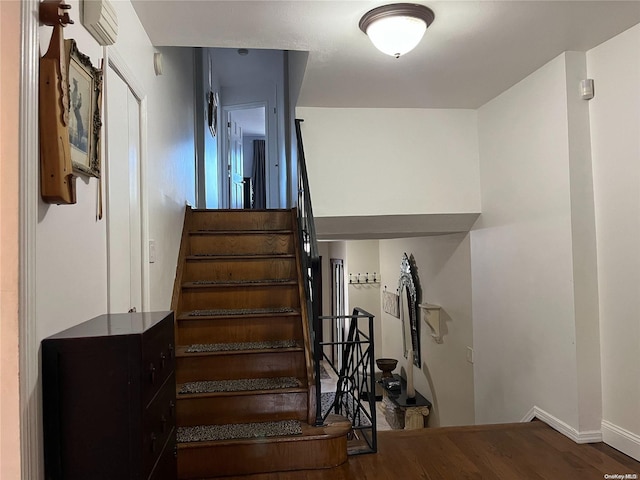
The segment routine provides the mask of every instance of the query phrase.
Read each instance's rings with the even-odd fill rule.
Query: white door
[[[244,190],[243,169],[243,139],[242,128],[233,117],[233,112],[229,112],[228,121],[228,139],[229,144],[228,153],[229,157],[228,161],[230,180],[230,208],[235,209],[243,209]]]
[[[142,257],[140,178],[140,129],[141,111],[140,104],[128,85],[113,69],[109,67],[106,82],[107,116],[106,134],[107,144],[107,209],[106,213],[108,234],[108,285],[109,291],[108,306],[110,314],[142,309]]]

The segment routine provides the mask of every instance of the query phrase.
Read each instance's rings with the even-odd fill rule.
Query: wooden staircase
[[[347,457],[347,436],[351,428],[350,422],[341,416],[329,416],[324,426],[315,428],[315,391],[307,316],[295,210],[193,210],[187,207],[172,303],[176,316],[176,369],[178,445],[178,479],[199,479],[255,473],[333,467],[345,462]],[[245,427],[238,424],[293,421],[299,428],[294,434],[248,438],[199,439],[195,441],[183,432],[192,431],[188,427],[210,427],[225,432]]]

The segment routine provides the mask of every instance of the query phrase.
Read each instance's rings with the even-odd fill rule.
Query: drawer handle
[[[170,343],[168,346],[169,355],[169,359],[171,359],[173,358],[173,354],[174,348],[172,344]]]
[[[170,417],[174,417],[175,403],[172,399],[169,403],[169,413]]]
[[[157,438],[155,434],[156,433],[152,433],[150,437],[151,439],[151,451],[152,453],[155,452],[156,448],[156,442]]]
[[[160,363],[161,369],[164,369],[165,367],[166,356],[163,351],[163,353],[160,354]]]
[[[164,433],[166,432],[167,420],[167,419],[164,414],[161,417],[161,432]]]
[[[155,384],[156,370],[156,369],[153,363],[151,363],[150,366],[149,370],[150,376],[150,380],[152,384]]]

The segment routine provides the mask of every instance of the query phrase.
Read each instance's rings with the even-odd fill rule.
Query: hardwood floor
[[[324,470],[289,472],[254,475],[238,477],[223,477],[229,480],[395,480],[450,480],[467,479],[522,480],[560,479],[567,480],[603,480],[606,474],[612,475],[617,474],[629,480],[640,479],[640,463],[603,443],[578,445],[542,422],[536,421],[528,423],[430,429],[407,431],[384,431],[378,433],[378,454],[351,456],[343,466]]]

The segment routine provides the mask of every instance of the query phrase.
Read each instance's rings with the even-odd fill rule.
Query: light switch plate
[[[156,259],[156,245],[155,240],[149,240],[149,263],[155,263]]]

